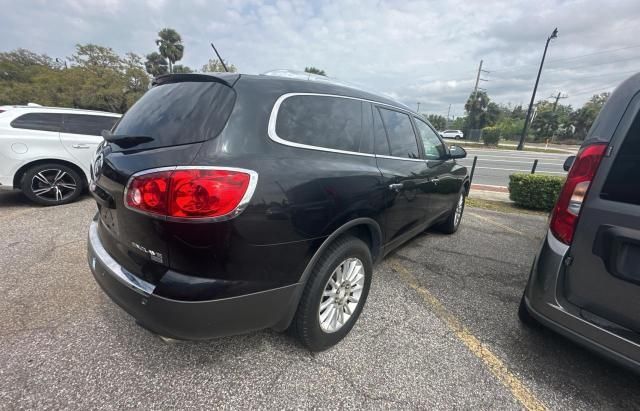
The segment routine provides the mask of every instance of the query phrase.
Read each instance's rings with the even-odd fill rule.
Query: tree
[[[584,140],[596,117],[610,96],[610,93],[602,93],[593,96],[590,100],[583,105],[583,107],[573,112],[570,118],[570,122],[573,127],[575,127],[575,131],[573,134],[573,138],[580,140]]]
[[[428,114],[430,115],[426,116],[427,120],[431,123],[433,127],[440,131],[445,130],[447,127],[447,120],[444,116],[435,114]]]
[[[184,52],[184,48],[181,37],[174,29],[168,28],[163,28],[158,34],[158,39],[155,41],[159,48],[159,53],[169,61],[169,72],[173,73],[173,65],[177,61],[181,60]]]
[[[315,74],[323,76],[327,76],[326,75],[325,71],[312,66],[310,67],[305,67],[304,71],[307,73]]]
[[[486,92],[482,91],[478,91],[477,93],[471,93],[465,105],[465,110],[467,114],[464,130],[465,134],[471,129],[481,129],[487,126],[487,120],[486,113],[490,100]]]
[[[224,67],[218,59],[209,59],[207,63],[203,65],[201,71],[204,72],[225,72]],[[237,67],[230,63],[226,62],[225,63],[229,72],[237,72]]]
[[[146,55],[145,68],[146,70],[151,76],[156,77],[168,73],[168,64],[166,59],[161,55],[157,52],[153,52]]]
[[[190,67],[182,65],[174,65],[173,68],[173,73],[193,73],[193,71]]]

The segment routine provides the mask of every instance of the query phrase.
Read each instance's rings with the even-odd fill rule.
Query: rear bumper
[[[157,334],[175,339],[198,340],[243,333],[250,331],[272,327],[279,328],[290,319],[298,300],[300,285],[296,284],[260,292],[235,297],[204,301],[183,301],[171,299],[154,294],[154,286],[129,273],[108,254],[102,245],[97,233],[97,221],[92,221],[88,237],[88,262],[95,279],[107,295],[117,304],[136,319],[142,326]]]
[[[563,263],[568,247],[557,240],[549,232],[534,263],[525,294],[525,303],[531,315],[542,324],[577,343],[602,355],[622,365],[640,373],[640,342],[630,339],[615,332],[615,327],[610,328],[586,320],[580,313],[580,309],[564,299],[562,289]]]

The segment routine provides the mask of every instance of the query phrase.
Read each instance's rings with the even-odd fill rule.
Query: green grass
[[[466,199],[466,206],[470,207],[487,209],[489,210],[507,213],[518,214],[527,214],[543,216],[548,216],[548,213],[543,211],[526,209],[519,207],[512,203],[474,198],[470,197]]]

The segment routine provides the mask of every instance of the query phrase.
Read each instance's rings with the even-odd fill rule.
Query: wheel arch
[[[79,173],[79,175],[84,177],[83,183],[85,186],[88,181],[88,177],[83,169],[76,164],[70,161],[61,159],[53,158],[45,158],[31,161],[21,166],[15,173],[13,179],[13,188],[21,188],[22,179],[29,168],[42,164],[53,163],[61,164],[71,168],[75,171]]]
[[[327,237],[313,254],[301,276],[298,285],[298,289],[292,299],[288,314],[277,324],[271,328],[278,331],[282,331],[288,328],[297,310],[301,296],[310,274],[323,252],[333,243],[338,239],[346,235],[352,235],[362,240],[369,246],[374,264],[381,259],[383,255],[382,250],[382,231],[379,224],[371,218],[365,217],[361,217],[352,220],[342,225]]]

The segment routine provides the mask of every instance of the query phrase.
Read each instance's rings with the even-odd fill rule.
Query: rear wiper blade
[[[107,142],[115,144],[122,148],[130,148],[141,144],[150,142],[155,140],[152,137],[148,136],[120,135],[114,134],[107,130],[102,131],[102,136]]]

